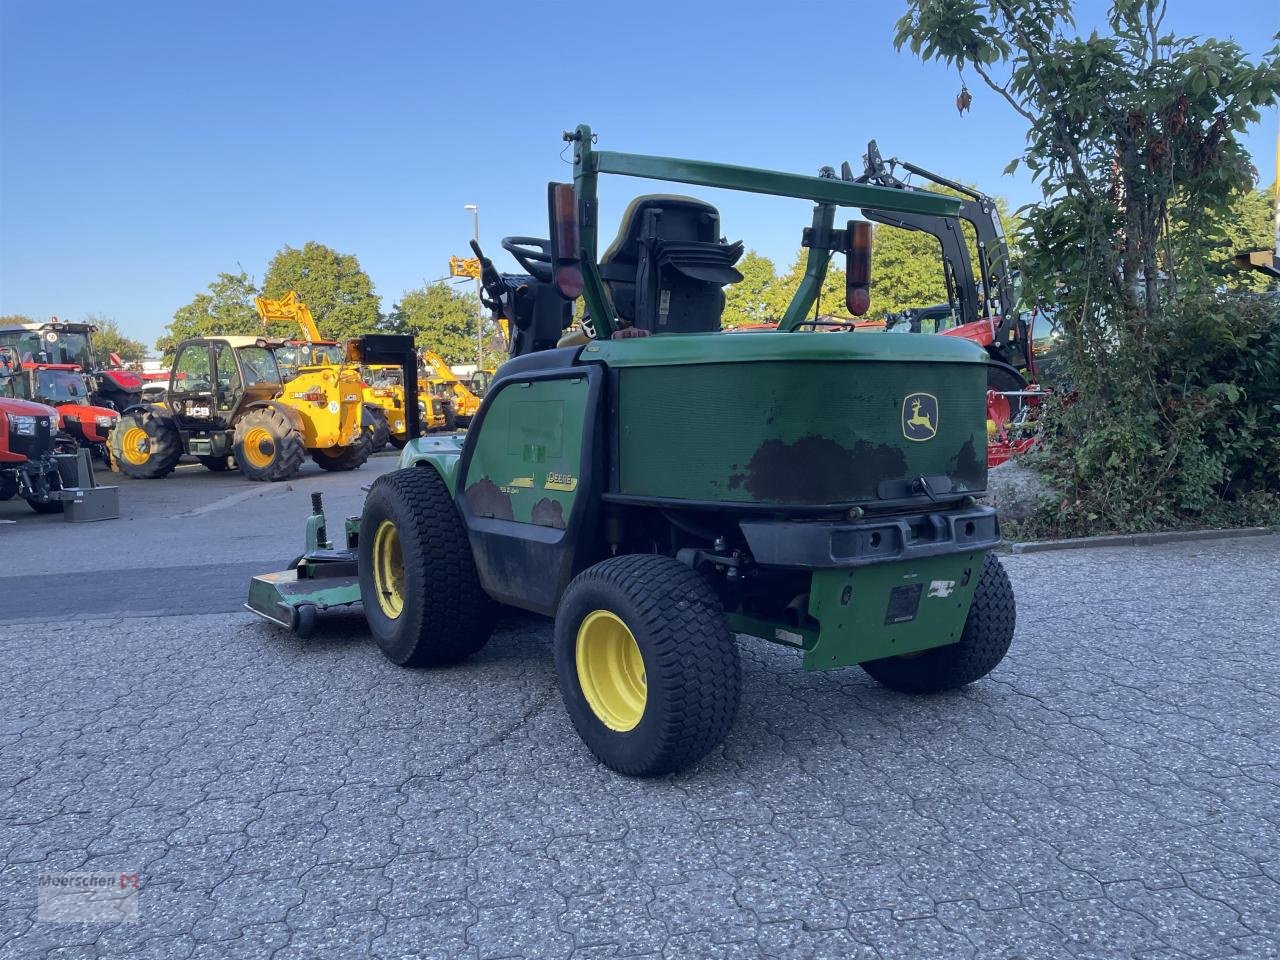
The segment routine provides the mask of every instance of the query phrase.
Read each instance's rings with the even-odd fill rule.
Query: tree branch
[[[1021,115],[1032,124],[1038,123],[1038,118],[1024,107],[1009,93],[1007,86],[998,85],[989,75],[979,61],[973,61],[973,68],[989,87],[1000,95]]]

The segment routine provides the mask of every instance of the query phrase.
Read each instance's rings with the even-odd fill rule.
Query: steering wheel
[[[545,239],[521,236],[504,237],[501,243],[503,249],[510,253],[520,266],[536,279],[546,282],[552,281],[551,265],[552,261],[550,240]]]

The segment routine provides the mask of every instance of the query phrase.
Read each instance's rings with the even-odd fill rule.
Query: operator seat
[[[727,243],[720,236],[719,212],[713,205],[693,198],[673,195],[643,195],[632,201],[622,216],[618,237],[599,260],[600,277],[608,284],[618,317],[651,334],[709,332],[720,331],[725,298],[722,286],[743,280],[734,265],[743,253],[743,242]]]

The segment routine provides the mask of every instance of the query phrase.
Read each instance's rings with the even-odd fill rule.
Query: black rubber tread
[[[721,742],[734,724],[740,696],[741,668],[737,643],[728,626],[719,597],[701,575],[671,557],[644,554],[612,557],[585,570],[572,581],[563,596],[556,616],[554,650],[557,674],[566,709],[581,738],[600,761],[623,775],[645,777],[673,773],[698,761]],[[632,632],[644,658],[648,695],[644,714],[634,730],[614,732],[598,719],[583,696],[577,674],[575,650],[579,624],[590,612],[605,608],[619,616]]]
[[[870,676],[891,689],[906,693],[933,693],[957,689],[986,676],[1003,660],[1012,642],[1016,624],[1016,601],[1007,575],[996,554],[989,553],[986,558],[964,629],[958,642],[929,650],[915,656],[893,657],[868,662],[861,665]]]
[[[60,500],[44,502],[30,498],[26,498],[28,504],[32,510],[39,514],[47,514],[62,513],[64,510],[64,502]]]
[[[371,453],[377,453],[384,449],[390,441],[390,429],[388,420],[383,409],[375,405],[365,404],[362,420],[365,429],[369,431],[371,439]]]
[[[443,478],[431,467],[413,467],[386,473],[372,483],[362,512],[359,535],[359,569],[363,611],[378,647],[393,662],[407,667],[436,666],[460,662],[484,647],[492,632],[499,605],[482,590],[465,526]],[[399,532],[406,580],[406,604],[394,621],[383,614],[375,594],[372,554],[376,531],[383,520],[391,520]]]
[[[234,465],[229,456],[197,456],[196,459],[204,466],[208,469],[214,472],[224,472],[234,469]]]
[[[318,449],[311,451],[312,460],[323,469],[336,472],[358,469],[369,459],[373,452],[372,431],[363,426],[355,442],[347,446]]]
[[[181,437],[172,421],[144,409],[122,415],[113,428],[109,438],[112,457],[120,472],[132,478],[145,479],[160,479],[173,472],[183,453]],[[147,463],[137,465],[129,463],[121,454],[121,444],[126,433],[134,426],[140,427],[149,435],[151,448]]]
[[[266,482],[277,482],[291,479],[299,472],[306,452],[302,435],[296,429],[283,412],[271,407],[263,407],[250,410],[235,423],[233,449],[237,467],[247,479]],[[262,427],[271,433],[275,447],[275,455],[271,462],[262,468],[254,467],[243,453],[243,438],[253,427]]]
[[[1027,387],[1027,383],[1024,377],[1016,371],[1000,364],[993,363],[988,365],[987,374],[987,388],[998,392],[1017,391],[1024,391]],[[1008,397],[1011,418],[1017,414],[1025,404],[1027,398],[1019,397]]]
[[[408,439],[407,433],[399,436],[395,435],[391,435],[389,438],[389,444],[394,448],[398,450],[402,449],[407,445]]]
[[[449,401],[445,401],[442,405],[442,409],[444,420],[444,429],[447,431],[455,431],[459,425],[459,419],[457,415],[455,406]]]
[[[8,474],[0,475],[0,501],[8,500],[17,495],[19,487],[16,477]]]

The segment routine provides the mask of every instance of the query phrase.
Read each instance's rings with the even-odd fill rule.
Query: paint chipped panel
[[[564,530],[579,491],[588,384],[585,376],[513,384],[503,388],[492,400],[480,425],[468,471],[465,495],[470,508],[478,515]]]
[[[468,486],[465,491],[464,495],[471,510],[478,516],[509,520],[514,519],[512,499],[509,492],[493,482],[490,478],[486,477]]]
[[[562,505],[559,501],[544,497],[533,505],[531,520],[534,524],[559,529],[565,529],[566,522]]]
[[[849,449],[829,438],[811,435],[790,443],[769,439],[758,448],[748,464],[744,485],[755,501],[793,503],[815,503],[836,502],[857,497],[875,497],[881,478],[903,476],[908,468],[903,450],[884,444],[873,444],[860,440]]]

